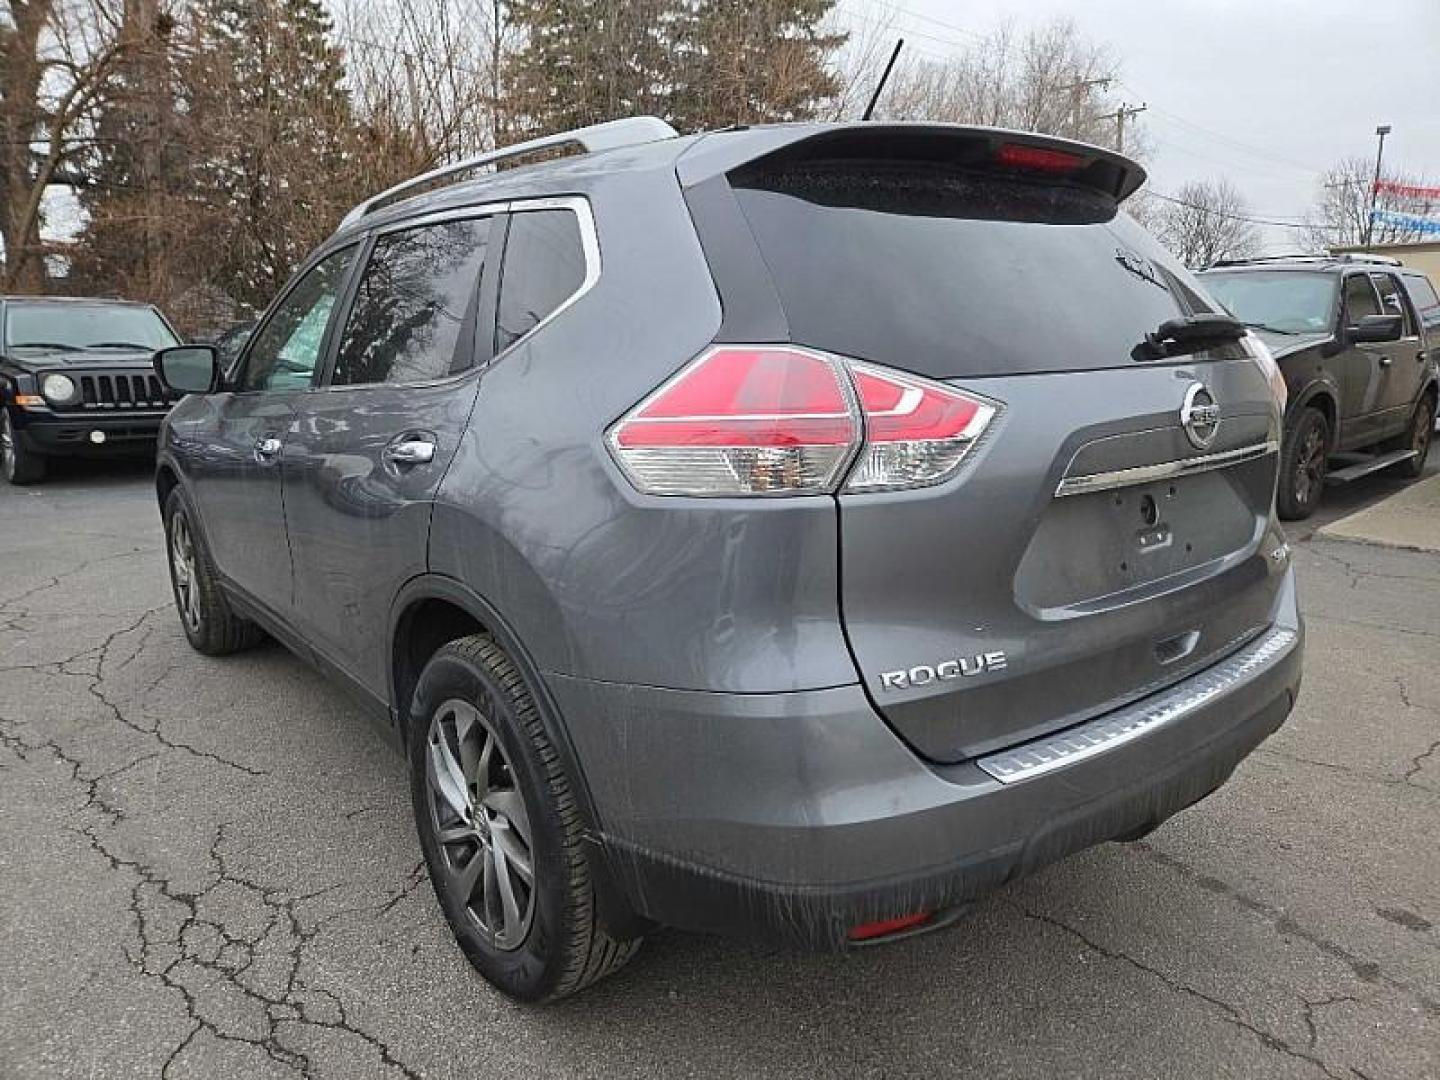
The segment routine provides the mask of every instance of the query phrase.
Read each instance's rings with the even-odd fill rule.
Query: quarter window
[[[479,217],[421,226],[379,236],[369,258],[339,347],[332,385],[421,382],[456,374],[470,365],[473,354],[465,327],[472,326],[491,227],[491,218]]]
[[[1430,330],[1440,328],[1440,298],[1427,278],[1420,275],[1406,275],[1406,285],[1422,323]]]
[[[351,246],[328,256],[309,271],[279,304],[258,334],[247,356],[240,390],[295,390],[310,387],[320,355],[330,315],[356,249]]]
[[[577,214],[568,210],[535,210],[518,212],[512,216],[507,240],[497,316],[496,345],[497,352],[508,348],[555,311],[581,288],[586,276],[586,262]]]

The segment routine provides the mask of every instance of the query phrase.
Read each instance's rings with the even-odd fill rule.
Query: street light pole
[[[1385,139],[1392,129],[1391,125],[1380,125],[1375,129],[1379,140],[1374,180],[1372,186],[1369,210],[1366,222],[1364,243],[1365,251],[1370,252],[1374,223],[1374,214],[1376,209],[1378,194],[1378,187],[1381,177],[1381,172]]]

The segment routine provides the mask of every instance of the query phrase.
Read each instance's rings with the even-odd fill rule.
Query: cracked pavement
[[[1245,764],[1225,789],[1139,843],[1098,848],[1003,890],[950,931],[844,957],[793,955],[662,930],[625,971],[558,1008],[522,1009],[488,989],[452,945],[418,859],[401,759],[339,690],[274,644],[219,661],[189,651],[170,603],[160,528],[145,468],[68,469],[39,489],[0,489],[0,1076],[11,1077],[984,1076],[1422,1078],[1440,1073],[1440,557],[1300,535],[1295,550],[1310,633],[1303,696],[1289,723]]]

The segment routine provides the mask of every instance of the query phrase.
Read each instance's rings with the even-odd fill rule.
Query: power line
[[[1234,220],[1238,220],[1258,225],[1297,229],[1308,229],[1310,225],[1293,220],[1289,221],[1257,217],[1208,207],[1174,196],[1151,190],[1145,190],[1141,194],[1170,203],[1186,207],[1203,213]]]

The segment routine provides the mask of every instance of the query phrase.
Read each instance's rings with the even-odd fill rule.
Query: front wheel
[[[1277,491],[1277,509],[1281,518],[1287,520],[1300,520],[1310,517],[1318,507],[1325,483],[1330,441],[1329,423],[1325,415],[1316,409],[1307,407],[1303,410],[1293,426],[1286,432],[1282,441],[1280,473]]]
[[[42,479],[46,470],[46,459],[25,445],[15,428],[8,409],[0,404],[0,470],[9,484],[24,485],[34,483]]]
[[[1393,474],[1402,478],[1417,479],[1422,476],[1433,440],[1435,420],[1435,401],[1427,395],[1416,407],[1407,435],[1398,440],[1395,448],[1414,451],[1414,456],[1392,467]]]
[[[264,636],[257,626],[235,614],[221,588],[207,553],[197,537],[190,516],[190,509],[177,487],[166,499],[164,517],[172,592],[187,640],[194,649],[206,655],[224,655],[250,647]]]
[[[638,950],[640,940],[618,941],[597,922],[596,900],[585,854],[581,815],[561,762],[547,735],[537,707],[512,660],[488,635],[474,635],[444,645],[423,669],[415,694],[407,733],[414,814],[432,885],[451,930],[473,966],[499,990],[521,1001],[551,1001],[564,997],[618,969]]]

